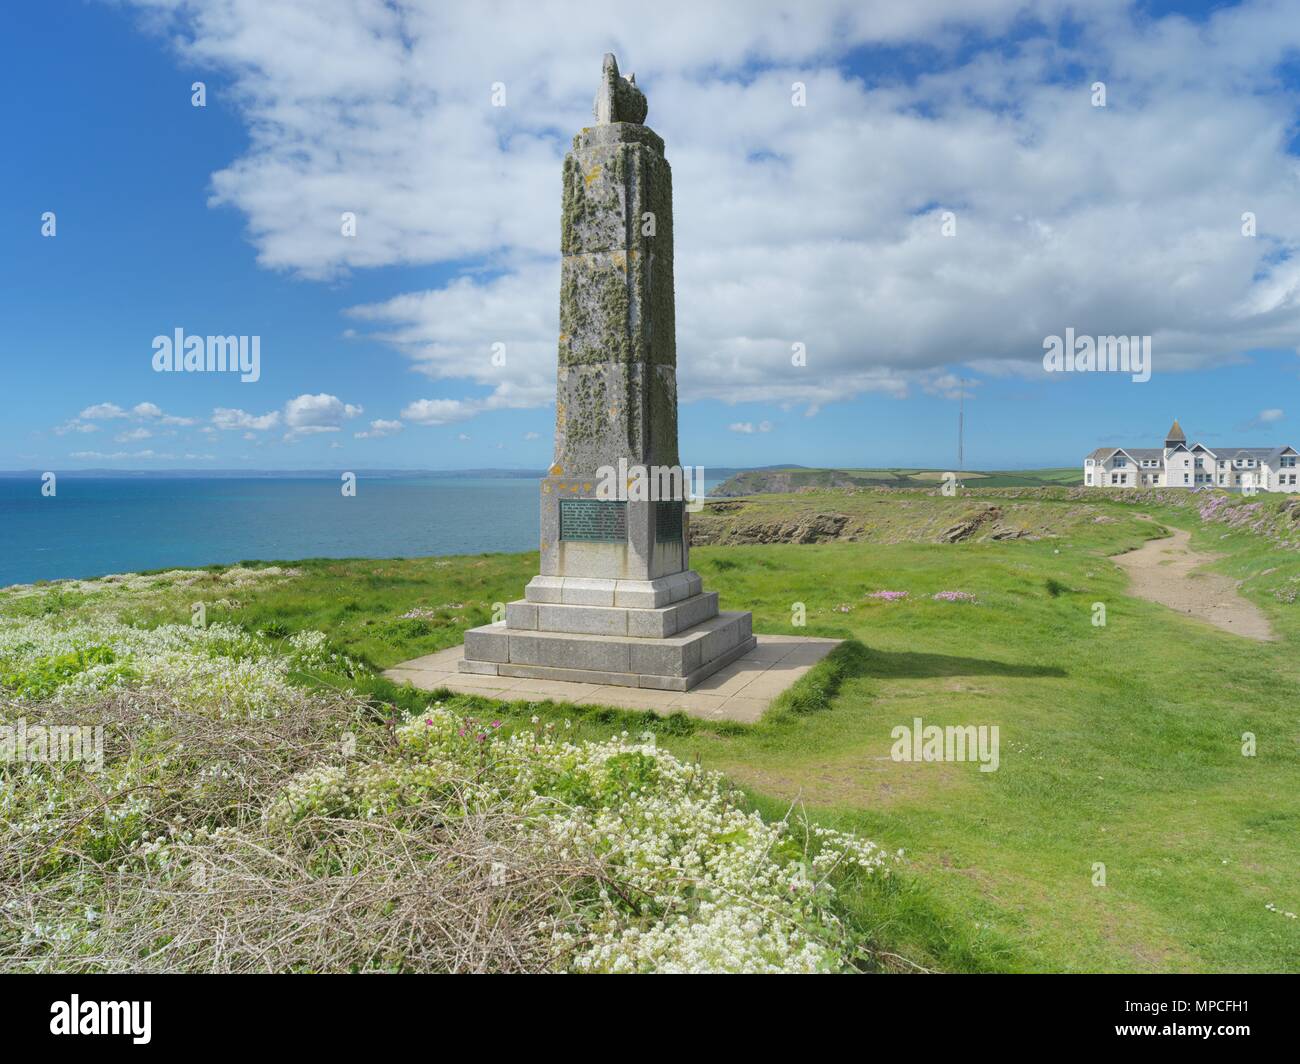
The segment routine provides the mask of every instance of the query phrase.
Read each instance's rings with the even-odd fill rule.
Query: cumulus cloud
[[[959,363],[987,373],[1041,374],[1042,337],[1072,327],[1081,335],[1152,335],[1154,373],[1219,365],[1258,349],[1300,345],[1300,175],[1288,145],[1294,114],[1278,73],[1300,45],[1300,25],[1290,4],[1268,0],[1222,8],[1199,25],[1177,16],[1154,18],[1122,0],[948,0],[765,5],[665,3],[623,13],[612,37],[604,7],[540,2],[509,7],[510,33],[472,6],[137,0],[193,66],[223,72],[249,131],[249,148],[214,175],[212,203],[241,210],[261,265],[318,279],[389,264],[444,264],[459,274],[432,291],[406,293],[352,309],[359,331],[392,344],[419,372],[461,398],[423,398],[401,416],[420,425],[463,421],[485,410],[545,405],[552,397],[557,322],[559,165],[571,133],[587,121],[602,53],[613,49],[649,95],[650,124],[666,138],[674,179],[679,396],[817,407],[869,392],[900,396],[917,386],[954,394],[938,382]],[[871,45],[926,46],[926,72],[913,74],[846,65]],[[339,237],[340,212],[357,213],[357,236]],[[1108,107],[1091,106],[1089,84],[1106,81]],[[490,86],[504,81],[508,106],[489,106]],[[792,82],[805,84],[807,106],[791,106]],[[1257,236],[1242,235],[1244,213],[1257,218]],[[804,344],[807,364],[792,364],[792,345]],[[491,361],[492,344],[505,343],[504,365]]]
[[[56,435],[62,436],[72,432],[87,433],[98,431],[97,421],[126,419],[168,426],[189,426],[195,424],[195,419],[165,414],[156,404],[149,402],[138,403],[128,411],[117,404],[109,402],[96,404],[85,408],[75,417],[54,429]],[[119,442],[148,438],[152,433],[142,429],[121,432],[115,439]]]
[[[141,420],[155,421],[163,425],[176,426],[190,426],[196,423],[194,418],[176,416],[167,414],[155,404],[150,402],[142,402],[135,405],[131,411],[132,416]]]
[[[404,426],[401,421],[395,420],[376,419],[371,421],[368,429],[353,434],[356,439],[379,438],[395,435],[403,430]]]
[[[302,394],[288,401],[284,409],[284,422],[288,429],[284,439],[292,441],[307,435],[340,431],[343,421],[361,415],[363,407],[344,403],[336,396],[324,393],[314,394]]]
[[[83,422],[73,419],[54,429],[55,434],[61,436],[65,435],[71,432],[84,433],[90,433],[99,431],[100,426],[93,423]]]
[[[78,416],[81,420],[106,420],[126,418],[128,413],[115,403],[100,403],[88,407],[82,410]]]
[[[478,411],[479,407],[475,402],[446,399],[432,400],[422,399],[407,405],[401,412],[401,417],[418,424],[427,425],[440,425],[468,419]]]
[[[240,430],[263,431],[276,427],[280,421],[280,411],[271,411],[262,415],[252,415],[240,409],[218,407],[213,410],[211,421],[213,427],[222,430]]]
[[[729,431],[742,434],[767,433],[771,431],[773,427],[772,423],[768,421],[762,421],[756,425],[751,422],[739,422],[731,423],[728,427]]]
[[[1255,417],[1238,427],[1246,430],[1255,429],[1261,429],[1281,422],[1284,418],[1284,411],[1280,408],[1270,408],[1261,410]]]
[[[149,430],[142,427],[120,433],[114,437],[115,442],[121,443],[138,441],[151,438],[154,434]]]

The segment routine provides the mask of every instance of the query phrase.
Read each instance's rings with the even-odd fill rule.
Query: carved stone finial
[[[624,122],[643,124],[648,112],[648,104],[645,96],[635,84],[635,73],[620,78],[615,56],[611,52],[604,55],[601,85],[595,99],[593,110],[597,124]]]

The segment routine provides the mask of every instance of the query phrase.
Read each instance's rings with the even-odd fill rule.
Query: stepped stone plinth
[[[541,484],[541,572],[526,586],[523,599],[508,603],[504,622],[467,631],[461,672],[685,691],[755,647],[750,613],[719,612],[717,593],[703,591],[701,577],[689,569],[687,486],[678,458],[671,173],[661,138],[644,125],[648,105],[633,76],[620,77],[614,57],[606,54],[594,110],[597,123],[576,135],[563,167],[562,262],[554,462]],[[651,481],[669,491],[629,491],[628,468],[649,471]]]

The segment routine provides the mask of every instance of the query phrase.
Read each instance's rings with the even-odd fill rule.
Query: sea
[[[43,494],[41,474],[0,476],[0,587],[40,580],[95,577],[116,573],[250,561],[289,561],[318,557],[378,558],[536,551],[539,538],[538,480],[530,477],[388,476],[358,473],[355,495],[344,495],[339,477],[304,476],[140,477],[60,475],[51,494]],[[705,480],[706,492],[721,481]]]

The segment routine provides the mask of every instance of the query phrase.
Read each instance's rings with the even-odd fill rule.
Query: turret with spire
[[[1177,419],[1175,419],[1166,436],[1164,446],[1167,451],[1186,445],[1186,438],[1185,434],[1181,428]]]

